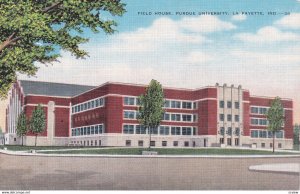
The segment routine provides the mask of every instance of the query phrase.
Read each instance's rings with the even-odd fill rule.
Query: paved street
[[[225,189],[234,190],[240,189],[245,190],[276,190],[280,189],[287,190],[299,190],[299,176],[295,174],[281,173],[272,173],[249,171],[248,166],[270,163],[300,163],[300,158],[255,158],[239,159],[201,158],[92,158],[70,157],[58,157],[16,156],[0,154],[0,171],[1,175],[0,190],[108,190],[146,190],[150,189],[159,190],[164,189],[179,190],[183,189],[202,190],[212,189],[215,190],[221,190]]]

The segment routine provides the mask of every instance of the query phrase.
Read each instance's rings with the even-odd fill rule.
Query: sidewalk
[[[270,164],[254,165],[249,167],[250,172],[251,171],[266,172],[268,172],[284,173],[299,174],[300,172],[300,162],[298,163],[286,163],[274,164]]]

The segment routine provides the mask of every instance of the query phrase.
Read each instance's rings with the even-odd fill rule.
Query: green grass
[[[157,151],[159,155],[272,155],[274,154],[270,151],[250,150],[236,149],[225,149],[217,148],[201,149],[197,149],[171,148],[152,148],[151,151]],[[39,153],[56,154],[91,154],[102,155],[106,154],[115,155],[141,155],[143,150],[144,151],[149,150],[146,148],[110,148],[108,149],[96,149],[80,150],[58,151],[53,151],[49,152],[45,151],[39,151]],[[296,153],[290,153],[277,151],[275,154],[298,154]]]
[[[28,146],[12,145],[4,145],[6,146],[1,145],[0,148],[1,149],[3,149],[5,146],[8,150],[15,151],[25,151],[33,149],[36,150],[54,150],[58,149],[56,150],[63,149],[74,149],[79,147],[58,146],[36,146],[38,147],[32,146]]]

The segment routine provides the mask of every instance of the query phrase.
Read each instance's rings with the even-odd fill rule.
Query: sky
[[[23,79],[91,85],[99,85],[108,81],[113,81],[144,84],[148,84],[151,79],[157,79],[163,86],[186,88],[198,88],[203,86],[228,83],[227,85],[242,85],[242,88],[250,90],[251,95],[268,96],[279,96],[283,98],[290,98],[294,100],[294,122],[300,123],[300,0],[230,0],[226,1],[216,0],[128,0],[124,1],[127,12],[121,17],[114,17],[104,13],[102,17],[106,19],[115,19],[118,24],[116,34],[108,35],[103,32],[96,34],[86,30],[84,35],[90,38],[90,42],[80,46],[89,52],[89,58],[82,60],[78,60],[67,52],[61,51],[60,62],[46,66],[37,64],[40,68],[35,77],[20,75],[18,79]],[[198,14],[207,12],[223,12],[219,15]]]

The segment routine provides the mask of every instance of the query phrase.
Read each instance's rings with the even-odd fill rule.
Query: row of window
[[[258,130],[251,130],[251,138],[273,138],[273,132],[271,131],[266,130],[262,130],[256,129]],[[284,133],[283,130],[279,130],[281,131],[277,131],[275,134],[275,138],[282,138],[284,137]]]
[[[224,114],[220,114],[219,116],[219,120],[222,121],[226,120],[225,119],[225,115]],[[240,119],[239,115],[234,115],[234,120],[235,122],[239,122],[240,120]],[[232,115],[231,114],[227,114],[227,121],[232,121]]]
[[[91,100],[84,103],[79,104],[72,107],[72,113],[76,113],[84,111],[95,108],[102,107],[104,106],[104,98],[100,98],[92,100]]]
[[[239,146],[240,140],[239,142],[239,138],[235,138],[234,141],[235,141],[234,144],[235,146]],[[232,145],[232,141],[231,138],[227,138],[227,145],[231,146]],[[220,144],[224,144],[224,138],[220,138],[219,141]]]
[[[84,141],[80,140],[82,141],[72,141],[68,144],[70,145],[77,146],[101,146],[101,140],[82,140]]]
[[[251,113],[255,114],[259,114],[264,115],[266,114],[269,108],[265,107],[251,106]]]
[[[84,136],[95,135],[104,133],[104,125],[102,124],[98,124],[100,125],[93,125],[87,126],[76,128],[72,128],[72,136]]]
[[[226,131],[225,132],[225,127],[220,127],[220,130],[217,132],[221,135],[224,135],[226,133],[228,135],[236,135],[236,136],[240,135],[240,128],[236,127],[233,131],[232,127],[228,127]]]
[[[220,100],[219,103],[219,108],[225,108],[225,104],[224,100]],[[234,107],[235,109],[239,109],[240,107],[240,103],[237,101],[234,102]],[[232,101],[227,101],[226,107],[228,108],[232,108]]]
[[[259,118],[251,118],[251,125],[259,125],[264,126],[268,125],[268,123],[267,119]]]
[[[164,147],[168,146],[168,142],[166,141],[161,141],[161,146]],[[139,140],[138,142],[138,146],[142,147],[144,146],[144,142],[143,140]],[[126,140],[125,143],[126,146],[131,146],[131,140]],[[150,146],[154,147],[156,146],[156,142],[154,141],[150,141]],[[174,147],[178,147],[179,143],[178,141],[173,141],[173,145]],[[184,145],[185,147],[189,147],[190,145],[189,146],[189,141],[184,141]],[[192,145],[195,146],[195,144]]]
[[[164,107],[164,108],[168,108],[185,109],[196,109],[196,103],[191,101],[185,101],[169,100],[165,100]],[[123,100],[124,105],[137,106],[139,106],[140,105],[139,98],[135,97],[124,97],[124,102]]]
[[[162,120],[167,121],[175,121],[192,122],[196,122],[197,120],[197,115],[189,114],[171,113],[164,113],[162,117]],[[123,111],[123,118],[126,119],[138,119],[139,112],[135,111],[127,110],[125,111]]]
[[[163,135],[196,135],[196,127],[189,127],[171,126],[160,126],[157,128],[151,129],[151,134],[158,135],[156,134]],[[148,132],[149,131],[142,126],[140,125],[132,125],[126,124],[124,125],[123,126],[123,133],[126,134],[147,134]]]

